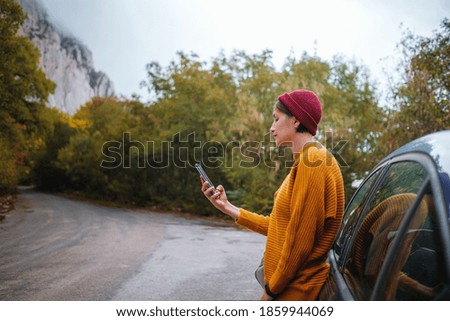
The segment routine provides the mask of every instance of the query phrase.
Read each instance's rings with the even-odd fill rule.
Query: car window
[[[376,191],[359,222],[349,255],[343,269],[344,276],[356,299],[365,300],[369,299],[388,250],[397,229],[408,210],[413,203],[417,193],[427,178],[426,170],[418,162],[402,162],[392,164]]]
[[[437,225],[435,208],[432,194],[429,192],[422,199],[413,217],[409,223],[407,232],[403,237],[400,250],[399,250],[393,265],[384,284],[383,295],[381,299],[390,300],[429,300],[436,299],[439,295],[446,287],[446,278],[444,258]]]
[[[380,169],[372,174],[368,179],[364,181],[362,186],[358,190],[347,207],[343,217],[342,224],[337,237],[334,247],[335,253],[339,258],[342,254],[347,242],[351,239],[355,228],[356,223],[358,222],[358,218],[361,213],[361,209],[367,197],[371,187],[375,181],[382,169]]]

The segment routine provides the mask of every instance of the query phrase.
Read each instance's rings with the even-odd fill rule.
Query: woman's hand
[[[273,299],[273,298],[269,296],[266,292],[265,290],[264,292],[260,299],[262,301],[272,301]]]
[[[228,202],[226,194],[224,188],[220,185],[216,188],[212,187],[214,186],[209,187],[207,182],[204,181],[202,177],[199,178],[201,178],[202,186],[202,190],[206,198],[217,208],[222,211],[224,208],[226,203]]]
[[[208,183],[204,181],[202,177],[200,177],[202,184],[202,191],[207,199],[218,209],[224,213],[236,219],[240,218],[239,217],[239,209],[228,201],[224,188],[220,185],[216,187],[214,193],[214,187],[208,187]]]

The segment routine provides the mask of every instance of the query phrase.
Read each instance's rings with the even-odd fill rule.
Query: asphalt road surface
[[[37,192],[30,189],[22,189],[14,208],[0,224],[0,300],[168,300],[172,301],[185,300],[201,301],[206,300],[257,300],[261,294],[261,289],[253,276],[264,249],[265,237],[236,227],[232,224],[189,218],[178,215],[104,207],[76,201],[59,196]]]

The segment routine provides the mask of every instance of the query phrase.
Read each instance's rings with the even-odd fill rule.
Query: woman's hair
[[[282,102],[278,100],[275,104],[275,108],[287,115],[289,117],[293,117],[293,115]],[[297,132],[303,133],[304,132],[309,132],[307,128],[303,126],[303,125],[301,122],[300,124],[297,128]]]

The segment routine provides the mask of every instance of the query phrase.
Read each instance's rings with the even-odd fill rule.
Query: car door
[[[364,205],[367,201],[374,187],[388,166],[381,165],[376,169],[363,181],[358,189],[355,193],[347,206],[343,217],[343,221],[332,250],[331,249],[329,257],[330,267],[330,275],[323,287],[319,296],[319,300],[355,300],[354,296],[349,286],[341,273],[343,262],[345,262],[345,255],[352,243],[356,231],[360,216],[363,213]]]
[[[429,173],[435,171],[431,159],[417,155],[403,155],[377,168],[364,182],[350,202],[346,209],[341,229],[330,257],[332,268],[331,275],[321,294],[321,299],[392,300],[423,300],[445,298],[448,294],[448,271],[446,264],[448,254],[444,245],[438,212],[436,208],[434,195],[440,191],[433,191],[433,182],[436,176]]]

